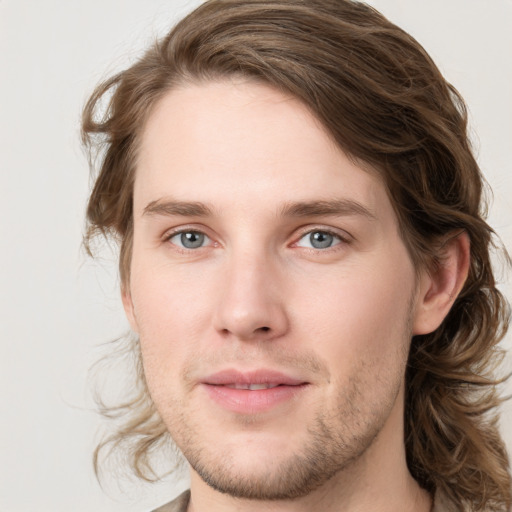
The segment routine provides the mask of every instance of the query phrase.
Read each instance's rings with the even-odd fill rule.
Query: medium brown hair
[[[406,376],[405,441],[409,471],[429,492],[442,491],[458,510],[468,506],[473,510],[511,510],[512,492],[507,453],[497,427],[497,407],[501,402],[497,387],[501,381],[494,375],[503,354],[498,346],[508,327],[509,307],[496,286],[490,259],[495,234],[485,221],[484,182],[468,141],[466,106],[457,91],[447,82],[419,43],[368,5],[348,0],[209,0],[181,21],[166,37],[155,43],[135,65],[100,84],[86,105],[83,116],[83,139],[91,154],[99,150],[98,172],[87,210],[86,247],[99,232],[120,242],[120,269],[122,286],[128,286],[133,228],[132,209],[134,176],[137,162],[137,147],[144,124],[157,101],[176,85],[239,76],[263,82],[301,100],[323,124],[346,154],[379,170],[400,223],[402,237],[417,267],[437,265],[442,254],[442,243],[455,234],[465,231],[472,242],[469,277],[444,322],[434,333],[413,337]],[[148,395],[141,364],[137,360],[139,390],[130,400],[114,410],[126,420],[117,433],[100,446],[129,444],[132,467],[140,477],[151,479],[150,454],[170,438]],[[109,106],[101,113],[101,105],[107,97]],[[139,358],[137,340],[132,351]]]

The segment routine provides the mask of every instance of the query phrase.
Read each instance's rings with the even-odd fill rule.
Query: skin
[[[464,281],[468,256],[467,236],[459,236],[446,245],[443,265],[434,273],[416,270],[399,233],[397,219],[384,186],[376,171],[364,170],[346,157],[308,110],[298,101],[264,85],[237,80],[185,85],[170,92],[156,105],[143,130],[134,189],[134,238],[130,282],[124,288],[123,302],[133,329],[139,334],[145,373],[150,393],[167,428],[191,465],[191,511],[308,510],[367,511],[430,510],[431,498],[411,477],[406,467],[403,437],[404,374],[411,336],[434,330],[446,315]],[[213,398],[204,380],[225,369],[246,373],[258,370],[278,372],[303,383],[291,396],[266,408],[232,410]],[[311,237],[312,232],[325,244],[321,248]],[[184,247],[188,236],[198,246]]]

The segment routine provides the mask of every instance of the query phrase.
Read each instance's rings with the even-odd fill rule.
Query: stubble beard
[[[404,382],[412,322],[412,308],[406,318],[403,342],[393,354],[388,354],[384,365],[381,356],[362,358],[360,368],[353,371],[352,376],[344,386],[340,384],[334,407],[317,412],[303,436],[302,446],[296,453],[286,454],[279,459],[279,454],[269,454],[268,463],[263,467],[240,467],[227,452],[218,453],[215,446],[201,444],[201,436],[180,403],[176,403],[169,410],[180,411],[166,425],[178,448],[190,465],[203,481],[215,490],[236,498],[262,501],[293,500],[306,496],[321,487],[334,477],[343,473],[347,474],[347,485],[354,477],[354,470],[378,437],[399,399]],[[385,371],[375,378],[375,370],[380,365]],[[244,446],[236,446],[237,452],[244,450]],[[343,483],[343,478],[336,484]]]
[[[367,398],[361,395],[360,390],[364,384],[359,380],[350,383],[349,389],[341,389],[337,411],[319,414],[307,429],[303,445],[299,452],[286,455],[279,459],[279,454],[269,455],[269,461],[264,468],[243,468],[234,463],[228,453],[216,454],[215,447],[199,446],[197,441],[202,437],[197,435],[195,429],[182,418],[174,423],[178,431],[172,431],[184,456],[201,479],[215,490],[236,498],[269,501],[297,499],[308,495],[324,485],[335,476],[343,472],[351,473],[354,466],[371,446],[383,427],[399,394],[401,379],[397,377],[388,393],[385,402],[375,403],[368,409],[362,405]],[[237,450],[244,450],[243,445]]]

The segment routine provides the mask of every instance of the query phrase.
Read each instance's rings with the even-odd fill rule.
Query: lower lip
[[[237,389],[226,387],[228,386],[203,384],[203,386],[213,401],[225,409],[242,414],[252,414],[264,412],[269,410],[293,399],[307,387],[307,384],[303,384],[291,386],[287,385],[283,385],[268,389],[254,390]]]

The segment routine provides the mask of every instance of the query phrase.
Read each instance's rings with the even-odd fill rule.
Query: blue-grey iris
[[[311,233],[309,237],[311,245],[315,248],[320,249],[331,247],[334,241],[334,236],[329,233],[321,231],[316,231]]]
[[[180,237],[180,241],[184,248],[193,249],[203,246],[205,235],[199,232],[190,231],[192,232],[185,232],[181,233]]]

